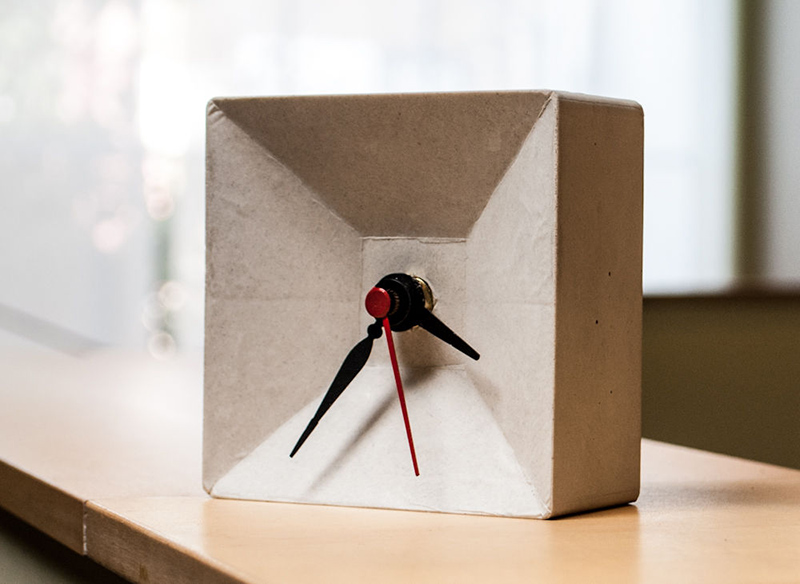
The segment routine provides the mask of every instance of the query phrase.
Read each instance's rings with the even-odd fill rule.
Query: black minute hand
[[[480,356],[473,348],[450,329],[432,313],[426,309],[422,309],[419,313],[418,318],[418,325],[441,340],[449,344],[474,360],[478,360]]]
[[[364,366],[370,355],[374,339],[379,338],[382,334],[381,325],[377,322],[370,325],[367,329],[368,336],[354,346],[344,360],[316,412],[299,439],[289,456],[293,457],[313,431],[323,416],[348,386]]]

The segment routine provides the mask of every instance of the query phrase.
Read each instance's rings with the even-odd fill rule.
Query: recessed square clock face
[[[636,103],[543,91],[521,92],[214,99],[208,106],[204,485],[218,497],[532,517],[548,517],[633,501],[639,488],[643,114]]]

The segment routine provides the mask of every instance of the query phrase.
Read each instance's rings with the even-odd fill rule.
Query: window
[[[723,286],[733,278],[733,144],[735,16],[733,1],[653,0],[576,0],[568,2],[517,0],[433,0],[381,1],[240,0],[192,2],[185,0],[52,0],[38,3],[6,2],[0,10],[0,166],[4,179],[0,258],[4,276],[0,302],[9,311],[28,314],[103,343],[136,347],[146,345],[157,356],[168,356],[177,346],[198,347],[202,344],[203,258],[204,113],[206,100],[216,95],[248,95],[549,88],[635,99],[643,105],[646,119],[645,292],[682,291]],[[5,334],[0,343],[21,343],[19,335]]]

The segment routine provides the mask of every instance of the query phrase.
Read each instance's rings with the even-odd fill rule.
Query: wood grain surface
[[[3,357],[0,393],[0,505],[69,546],[135,582],[410,582],[800,582],[800,471],[644,440],[642,447],[642,492],[637,504],[548,521],[209,499],[200,488],[200,362],[157,363],[140,356],[101,353],[80,359],[53,354]]]
[[[0,506],[76,551],[83,552],[83,505],[91,498],[160,495],[203,495],[200,473],[201,451],[202,385],[199,358],[162,362],[144,355],[104,351],[90,352],[78,357],[44,349],[14,351],[6,349],[0,353]]]
[[[89,504],[87,529],[90,556],[133,581],[220,582],[652,582],[797,582],[800,577],[800,472],[659,443],[643,441],[644,470],[642,496],[637,504],[549,521],[220,500],[201,498],[132,498],[95,501]],[[181,564],[179,577],[169,571]]]

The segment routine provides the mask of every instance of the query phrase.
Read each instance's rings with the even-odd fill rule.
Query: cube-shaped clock
[[[642,108],[632,102],[545,91],[215,99],[209,102],[207,124],[207,257],[205,363],[204,485],[213,496],[233,498],[532,517],[549,517],[634,501],[639,490],[643,124]]]

